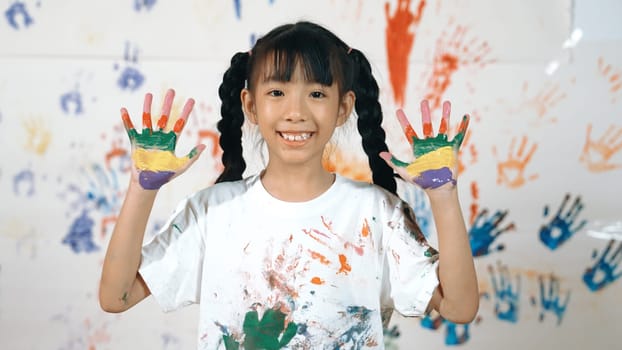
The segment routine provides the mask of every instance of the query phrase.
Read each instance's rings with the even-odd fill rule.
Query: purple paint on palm
[[[422,172],[419,176],[414,179],[415,183],[416,183],[424,189],[432,188],[433,189],[437,188],[449,182],[453,183],[455,186],[456,181],[453,177],[452,171],[448,167],[444,167],[439,169],[433,169]]]
[[[164,171],[154,172],[145,170],[140,172],[139,177],[139,182],[141,186],[145,189],[150,190],[157,190],[170,180],[170,178],[176,173],[169,171]]]

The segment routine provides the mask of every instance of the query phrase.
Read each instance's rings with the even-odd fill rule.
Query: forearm
[[[147,191],[132,183],[129,187],[109,243],[102,270],[99,295],[101,307],[105,310],[111,312],[119,312],[125,310],[144,298],[148,293],[142,280],[137,281],[137,274],[141,259],[141,250],[147,222],[154,203],[157,191]]]
[[[438,310],[445,318],[458,323],[468,323],[476,316],[479,304],[479,296],[476,273],[465,224],[458,198],[457,187],[446,191],[438,190],[429,194],[431,206],[438,234],[439,252],[439,278],[442,297],[438,306]]]

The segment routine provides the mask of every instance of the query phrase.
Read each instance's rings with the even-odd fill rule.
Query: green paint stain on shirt
[[[285,328],[285,319],[286,315],[279,310],[269,309],[265,311],[260,321],[257,310],[249,311],[245,316],[243,327],[244,336],[243,347],[246,350],[276,350],[284,348],[297,333],[298,325],[291,321]],[[230,337],[225,335],[223,338],[225,346],[227,350],[238,350],[241,345]]]

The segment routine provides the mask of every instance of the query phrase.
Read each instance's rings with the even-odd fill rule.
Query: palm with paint
[[[170,88],[165,96],[160,118],[157,123],[158,130],[154,130],[152,125],[151,114],[152,95],[149,93],[145,95],[142,120],[143,126],[142,133],[138,133],[133,125],[128,112],[125,108],[121,109],[123,123],[130,139],[132,151],[132,182],[137,182],[144,190],[157,190],[175,177],[181,174],[194,163],[205,148],[202,144],[193,148],[188,155],[181,157],[175,156],[175,150],[179,136],[185,125],[194,105],[194,99],[188,99],[184,106],[181,116],[176,121],[172,130],[167,130],[167,126],[175,92]]]
[[[438,134],[434,137],[428,100],[421,101],[421,107],[424,138],[419,138],[401,109],[397,111],[397,117],[405,135],[413,149],[414,161],[410,163],[403,162],[388,152],[381,152],[380,156],[405,180],[416,184],[425,190],[435,189],[449,183],[454,187],[457,181],[458,157],[458,152],[468,128],[469,116],[465,115],[454,138],[449,142],[447,135],[451,107],[448,101],[443,102],[443,112]]]

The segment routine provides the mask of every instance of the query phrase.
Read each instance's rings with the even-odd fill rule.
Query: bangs
[[[318,83],[322,85],[329,86],[336,82],[343,82],[343,68],[340,60],[336,55],[336,48],[334,44],[312,33],[308,33],[303,30],[294,30],[283,33],[277,37],[266,38],[258,45],[253,53],[254,66],[261,69],[253,69],[257,74],[256,78],[268,81],[290,82],[297,68],[301,69],[302,75],[306,82]]]
[[[334,80],[333,75],[333,69],[327,56],[321,54],[317,51],[309,50],[301,51],[295,48],[280,48],[266,54],[262,64],[260,63],[262,73],[262,77],[259,77],[264,81],[270,81],[289,82],[297,68],[301,69],[302,76],[305,81],[328,86],[332,85]]]

